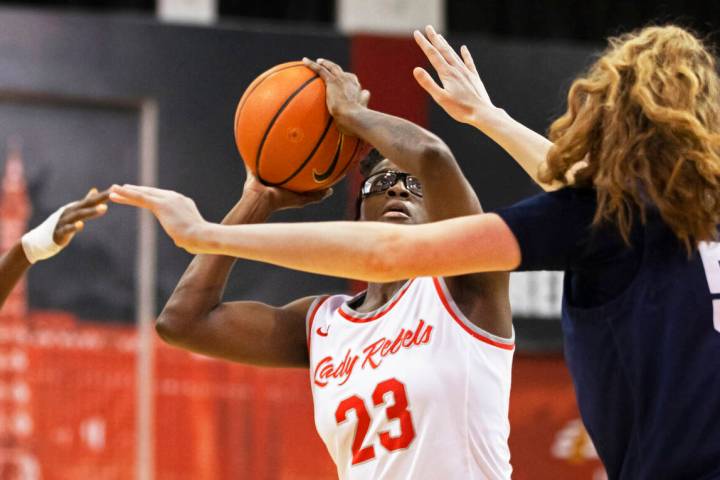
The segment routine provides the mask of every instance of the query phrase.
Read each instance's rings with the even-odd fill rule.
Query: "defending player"
[[[571,186],[538,196],[498,212],[403,228],[391,225],[336,223],[221,228],[204,222],[188,199],[178,202],[172,193],[117,190],[133,195],[133,203],[152,209],[175,240],[191,250],[223,253],[320,273],[381,281],[431,274],[457,275],[475,271],[554,269],[565,270],[563,310],[565,353],[574,381],[582,417],[611,479],[720,479],[720,429],[716,428],[720,401],[720,245],[715,242],[720,215],[720,89],[716,60],[695,36],[676,26],[646,28],[611,40],[608,50],[570,87],[567,112],[550,127],[551,146],[538,178]],[[527,141],[518,125],[489,102],[466,49],[461,60],[438,35],[428,32],[432,45],[423,45],[444,84],[442,89],[418,70],[418,79],[446,111],[486,132],[522,163],[538,158],[516,142]],[[292,239],[292,248],[282,245]],[[547,151],[538,140],[539,151]]]
[[[375,479],[510,478],[508,405],[514,341],[508,299],[508,274],[475,274],[443,279],[430,277],[369,284],[367,290],[354,298],[344,295],[305,297],[278,308],[255,302],[222,302],[223,291],[234,258],[202,255],[192,261],[157,321],[158,334],[171,344],[197,352],[249,364],[310,368],[316,425],[337,467],[340,478]],[[328,107],[341,130],[360,137],[383,153],[363,160],[364,178],[359,207],[360,219],[396,224],[414,224],[481,212],[480,203],[446,145],[433,134],[405,120],[366,109],[368,93],[361,90],[356,78],[330,61],[305,62],[326,81]],[[262,185],[248,174],[242,198],[224,219],[225,225],[263,222],[275,210],[299,206],[322,199],[324,192],[302,195]]]
[[[109,196],[109,191],[99,192],[93,188],[84,199],[72,203],[61,208],[55,212],[37,227],[23,235],[22,239],[0,258],[0,308],[21,276],[36,262],[54,256],[67,246],[74,236],[83,229],[84,221],[104,215],[107,210],[107,203]]]

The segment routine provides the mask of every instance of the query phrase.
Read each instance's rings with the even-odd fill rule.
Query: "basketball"
[[[237,148],[248,169],[265,185],[284,188],[298,192],[305,192],[327,188],[341,180],[352,164],[357,161],[363,152],[362,143],[357,138],[340,134],[326,107],[325,86],[321,78],[298,60],[278,65],[264,72],[249,85],[238,103],[234,121],[234,132]]]

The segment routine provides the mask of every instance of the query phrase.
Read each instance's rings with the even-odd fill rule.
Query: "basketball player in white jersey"
[[[67,246],[76,233],[84,229],[84,221],[104,215],[107,210],[109,191],[99,192],[92,188],[84,198],[60,208],[38,226],[23,235],[21,240],[0,257],[0,309],[21,276],[35,263],[54,256]]]
[[[340,479],[510,479],[508,408],[514,340],[508,297],[508,273],[475,274],[449,278],[418,278],[383,284],[369,284],[366,291],[354,297],[343,295],[307,297],[278,308],[256,302],[222,302],[223,290],[235,259],[222,256],[199,255],[192,261],[157,321],[157,331],[164,340],[181,348],[246,364],[310,368],[316,427],[335,463]],[[361,89],[356,77],[328,60],[304,61],[326,81],[328,107],[341,131],[361,138],[382,153],[363,162],[365,178],[358,207],[359,220],[408,224],[428,222],[482,212],[480,203],[447,146],[436,136],[413,123],[366,108],[369,94]],[[263,186],[249,173],[242,197],[225,218],[224,224],[264,222],[272,212],[321,200],[323,192],[303,195]],[[132,205],[133,186],[126,188],[114,200]]]

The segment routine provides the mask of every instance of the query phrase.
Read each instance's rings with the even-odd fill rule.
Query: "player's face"
[[[371,183],[367,185],[372,192],[366,194],[362,202],[360,220],[371,221],[379,221],[404,224],[412,224],[423,223],[427,221],[427,217],[420,183],[412,176],[411,172],[403,172],[389,160],[386,159],[377,164],[368,177]]]

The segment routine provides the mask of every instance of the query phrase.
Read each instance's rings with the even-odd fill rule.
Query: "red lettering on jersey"
[[[383,337],[362,350],[365,355],[361,368],[365,368],[367,364],[374,369],[378,368],[386,356],[397,354],[401,348],[409,348],[429,343],[433,326],[427,325],[421,319],[416,329],[401,329],[398,335],[393,341]]]
[[[418,325],[413,329],[402,329],[394,339],[382,338],[372,343],[362,350],[364,357],[361,367],[363,369],[367,366],[373,369],[377,369],[388,355],[395,355],[402,350],[430,343],[431,335],[434,326],[425,324],[424,320],[419,320]],[[314,369],[313,382],[320,387],[326,387],[331,379],[342,379],[337,385],[343,385],[348,381],[353,372],[359,357],[358,355],[353,355],[350,349],[346,353],[344,358],[339,364],[335,365],[333,356],[328,356],[319,361]]]
[[[351,356],[351,350],[349,349],[346,353],[345,358],[336,367],[333,363],[333,356],[328,356],[322,359],[316,366],[314,374],[314,383],[320,387],[325,387],[328,383],[330,378],[345,378],[337,385],[342,385],[348,381],[358,359],[357,355]]]

